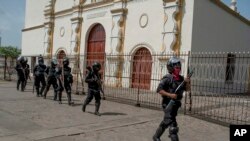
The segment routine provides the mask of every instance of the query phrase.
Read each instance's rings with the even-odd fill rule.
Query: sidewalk
[[[76,106],[68,106],[67,103],[66,94],[63,92],[63,104],[61,105],[52,100],[52,90],[48,94],[48,98],[46,99],[36,97],[32,92],[32,87],[28,86],[25,92],[16,92],[16,84],[13,82],[0,81],[0,141],[30,141],[34,140],[39,141],[115,141],[152,141],[152,137],[163,117],[163,112],[161,111],[154,110],[108,101],[101,101],[102,103],[100,111],[102,115],[100,117],[93,115],[94,107],[94,99],[87,108],[87,112],[83,113],[81,110],[81,105],[86,96],[72,95]],[[181,114],[177,118],[180,130],[179,135],[181,141],[229,141],[229,128],[204,121]],[[171,141],[168,137],[168,131],[167,129],[162,137],[162,141]]]

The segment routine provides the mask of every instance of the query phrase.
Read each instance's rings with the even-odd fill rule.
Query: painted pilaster
[[[112,17],[111,39],[110,43],[111,51],[110,53],[112,57],[106,59],[111,62],[110,63],[111,66],[109,67],[115,68],[114,74],[110,74],[116,76],[115,84],[114,85],[118,87],[121,87],[122,85],[121,81],[122,76],[122,72],[123,68],[122,69],[124,58],[122,57],[124,48],[124,40],[125,34],[126,20],[127,10],[126,5],[127,7],[127,1],[125,0],[115,0],[113,8],[111,9]]]
[[[165,54],[173,53],[173,55],[178,55],[180,52],[180,36],[179,38],[181,31],[181,17],[182,19],[181,11],[182,9],[181,8],[182,0],[163,0],[164,17],[163,20],[163,29],[162,36],[163,34],[161,52],[162,55],[163,56],[159,57],[160,64],[162,68],[165,68],[166,63],[168,59],[168,58]]]
[[[111,52],[109,52],[113,55],[119,55],[123,53],[124,36],[126,20],[127,9],[126,6],[126,2],[119,0],[121,1],[117,0],[114,2],[114,6],[111,10],[112,16],[112,20],[111,37]]]
[[[75,56],[73,58],[75,59],[72,59],[77,61],[72,63],[74,63],[73,71],[75,72],[79,72],[80,63],[79,65],[80,59],[80,47],[82,24],[83,20],[82,15],[82,6],[85,2],[87,0],[77,0],[74,2],[74,6],[72,7],[73,11],[71,17],[71,32],[70,49],[70,55],[71,55]]]
[[[45,56],[49,59],[51,59],[53,55],[53,42],[54,26],[54,12],[55,0],[51,0],[46,4],[44,12],[45,19],[44,26],[45,24],[44,29],[44,56]]]
[[[165,54],[167,52],[173,52],[178,54],[179,50],[178,48],[175,48],[175,45],[177,41],[177,38],[180,33],[178,25],[178,20],[176,15],[179,14],[180,10],[180,0],[176,0],[172,1],[163,0],[164,17],[163,26],[163,33],[162,31],[163,36],[163,40],[162,44],[161,53]]]

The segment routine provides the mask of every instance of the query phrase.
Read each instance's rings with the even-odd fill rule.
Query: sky
[[[14,46],[20,48],[21,46],[21,30],[22,30],[24,26],[25,12],[25,1],[27,0],[0,0],[0,31],[1,45],[4,46],[10,46],[8,45]],[[248,19],[250,20],[250,0],[237,0],[237,5],[239,13]],[[228,5],[229,5],[231,0],[221,0]]]
[[[27,0],[0,0],[0,27],[1,45],[3,46],[7,46],[9,45],[14,46],[20,48],[21,46],[21,30],[22,30],[24,26],[25,10],[25,1]]]

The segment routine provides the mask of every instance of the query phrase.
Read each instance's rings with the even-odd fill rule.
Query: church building
[[[102,71],[109,75],[115,75],[116,77],[109,80],[116,85],[123,85],[131,83],[128,87],[137,87],[135,80],[129,80],[125,79],[133,76],[144,71],[150,75],[143,75],[153,81],[154,76],[161,64],[165,64],[169,56],[165,55],[170,53],[178,55],[184,52],[229,52],[250,51],[250,21],[240,15],[237,11],[237,0],[232,0],[231,7],[227,6],[221,0],[26,0],[26,4],[25,25],[22,31],[22,55],[28,56],[32,67],[36,60],[36,56],[42,55],[48,58],[69,56],[74,60],[79,60],[73,62],[75,68],[78,61],[81,72],[85,66],[91,64],[86,60],[99,61],[104,65],[104,62],[111,62]],[[151,89],[155,88],[156,83],[145,81],[145,85],[140,87],[147,89]],[[125,59],[128,55],[133,62],[133,64]],[[162,54],[156,58],[154,54]],[[188,64],[184,58],[183,64]],[[139,70],[135,66],[141,66]],[[144,63],[143,60],[152,64]],[[124,67],[128,70],[123,72]],[[113,72],[109,71],[112,67]],[[122,81],[119,76],[123,77]],[[187,69],[183,69],[185,73]]]

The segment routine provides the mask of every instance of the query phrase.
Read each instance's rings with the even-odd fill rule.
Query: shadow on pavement
[[[108,116],[111,115],[109,116],[115,115],[113,116],[122,115],[128,115],[124,113],[108,112],[101,113],[102,117],[103,115],[106,116],[104,115]]]

